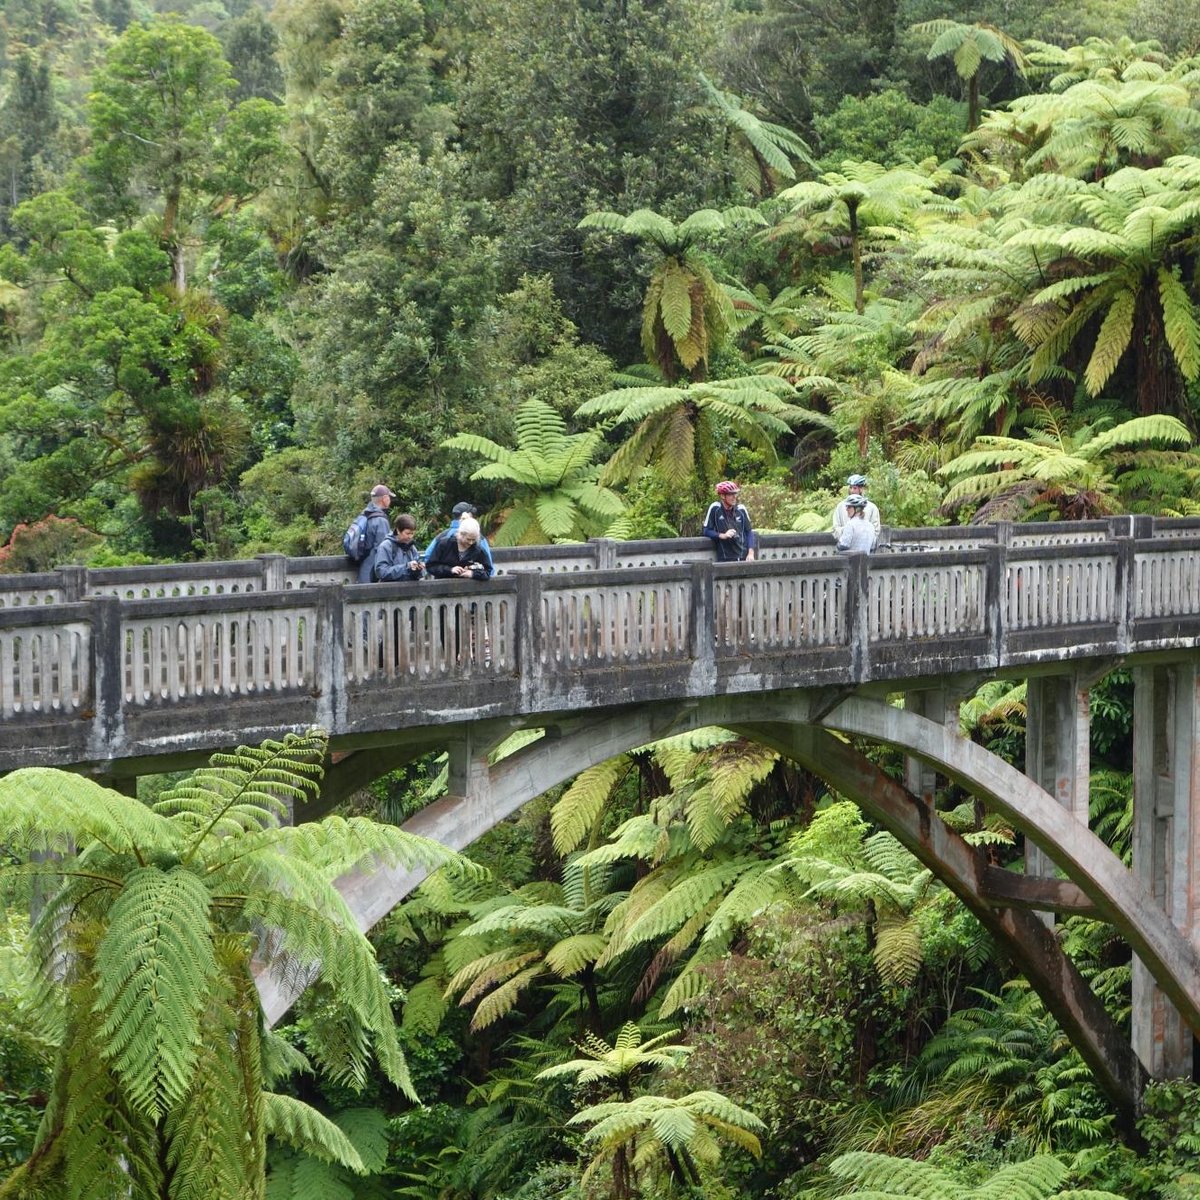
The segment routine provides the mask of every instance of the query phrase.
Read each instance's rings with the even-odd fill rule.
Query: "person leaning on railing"
[[[471,578],[481,581],[489,578],[494,569],[489,558],[485,556],[480,546],[481,532],[478,522],[470,515],[463,515],[459,520],[457,528],[453,534],[440,537],[426,563],[427,574],[438,579]]]
[[[410,513],[400,513],[395,517],[392,534],[379,545],[375,553],[373,572],[374,579],[381,582],[416,581],[421,579],[425,568],[420,551],[414,543],[416,524],[415,519]]]

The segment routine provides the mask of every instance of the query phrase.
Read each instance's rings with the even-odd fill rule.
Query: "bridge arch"
[[[1102,841],[1066,813],[1042,788],[989,752],[932,721],[879,700],[827,689],[718,697],[677,705],[642,705],[565,721],[511,756],[489,765],[488,754],[513,728],[510,724],[465,725],[451,746],[451,793],[411,818],[404,828],[461,850],[532,799],[590,766],[668,735],[707,725],[725,726],[803,765],[859,804],[950,887],[1009,952],[1088,1063],[1126,1128],[1132,1129],[1147,1074],[1129,1044],[1041,919],[992,890],[986,857],[938,819],[931,806],[885,775],[838,734],[852,734],[889,745],[933,764],[1004,814],[1016,827],[1045,847],[1101,915],[1126,936],[1193,1030],[1200,1031],[1200,972],[1190,943]],[[380,919],[420,883],[422,872],[388,869],[347,875],[338,884],[364,929]],[[299,994],[281,978],[263,977],[259,982],[269,1020],[276,1020]]]

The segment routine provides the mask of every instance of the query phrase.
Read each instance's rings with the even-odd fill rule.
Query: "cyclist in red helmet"
[[[717,484],[715,489],[718,499],[710,507],[706,516],[703,533],[714,542],[718,562],[741,561],[750,561],[754,559],[757,542],[747,510],[738,500],[740,489],[735,482],[726,480]]]

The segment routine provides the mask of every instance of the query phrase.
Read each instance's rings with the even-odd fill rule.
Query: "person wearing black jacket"
[[[400,513],[395,517],[392,534],[379,545],[375,553],[374,566],[374,577],[377,582],[392,582],[408,580],[417,581],[421,578],[425,568],[420,551],[414,543],[416,524],[414,516],[407,513]]]
[[[457,529],[439,538],[426,561],[426,568],[429,575],[437,579],[470,578],[480,581],[488,579],[494,571],[492,563],[484,554],[479,544],[481,536],[479,524],[472,516],[465,515],[459,520]]]

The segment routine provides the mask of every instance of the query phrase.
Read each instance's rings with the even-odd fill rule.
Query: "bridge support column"
[[[967,686],[946,680],[933,687],[904,693],[904,709],[932,721],[955,733],[959,731],[959,710],[961,702],[971,689]],[[907,757],[905,761],[904,787],[928,805],[934,804],[938,775],[933,766],[916,757]]]
[[[1154,897],[1184,936],[1195,945],[1197,941],[1197,906],[1200,899],[1200,665],[1194,659],[1176,666],[1135,668],[1133,871],[1139,882]],[[1133,1045],[1139,1057],[1154,1078],[1192,1077],[1194,1072],[1194,1039],[1191,1031],[1136,957],[1133,962],[1132,1019]]]
[[[1025,775],[1049,794],[1086,828],[1089,817],[1090,733],[1089,680],[1082,679],[1076,671],[1068,675],[1029,678],[1027,686],[1026,753]],[[1054,875],[1054,865],[1044,851],[1027,837],[1025,844],[1025,873],[1034,877]]]
[[[481,737],[478,731],[468,727],[461,739],[450,744],[449,751],[447,794],[471,801],[485,801],[490,793],[490,780],[488,756],[497,743],[496,737]]]

